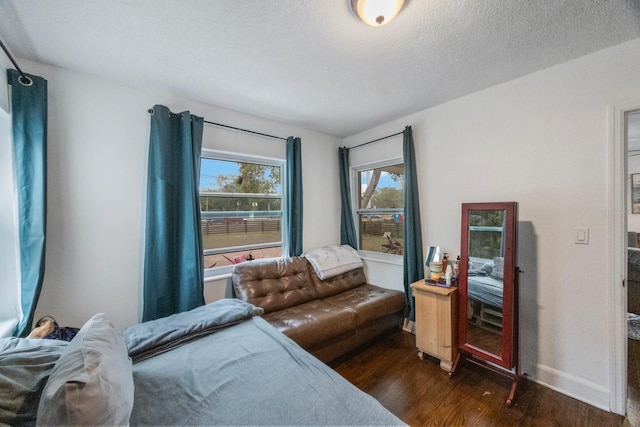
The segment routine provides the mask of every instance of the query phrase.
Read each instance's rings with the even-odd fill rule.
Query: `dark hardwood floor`
[[[640,426],[640,341],[628,339],[628,384],[627,391],[628,395],[627,406],[627,417],[625,426]]]
[[[451,380],[447,373],[440,369],[438,360],[427,358],[419,360],[415,346],[415,336],[403,331],[399,331],[372,345],[361,352],[334,362],[331,367],[359,388],[372,396],[398,417],[411,426],[566,426],[613,426],[632,425],[622,417],[596,408],[542,386],[529,381],[520,389],[512,407],[508,408],[505,403],[511,384],[507,378],[471,364],[465,364]],[[636,360],[640,367],[640,357]]]
[[[471,320],[467,324],[467,335],[468,337],[467,342],[477,347],[486,349],[490,352],[497,354],[501,354],[502,340],[501,331],[483,329],[483,328],[475,324]]]

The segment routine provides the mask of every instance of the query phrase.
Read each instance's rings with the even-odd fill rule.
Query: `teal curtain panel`
[[[424,278],[422,234],[421,227],[419,196],[418,192],[416,163],[412,130],[408,125],[403,132],[403,148],[405,184],[404,191],[404,241],[405,247],[403,253],[403,278],[405,293],[407,300],[407,319],[415,322],[415,303],[411,293],[410,284]]]
[[[18,198],[18,219],[20,255],[20,287],[22,318],[15,331],[15,336],[26,336],[30,332],[35,310],[41,290],[45,271],[45,252],[47,197],[46,179],[47,171],[47,108],[48,100],[46,80],[37,76],[27,75],[28,79],[22,78],[16,70],[7,70],[7,77],[11,90],[11,109],[15,167]]]
[[[341,245],[348,245],[357,250],[358,248],[358,243],[351,204],[351,198],[349,174],[350,163],[349,156],[349,148],[345,147],[339,147],[339,170],[341,197],[341,227],[340,231]]]
[[[199,194],[200,161],[203,130],[203,118],[191,114],[187,111],[177,114],[171,113],[167,107],[157,104],[152,110],[150,127],[145,244],[143,321],[151,320],[192,309],[204,304],[203,287],[203,254]]]
[[[288,137],[286,144],[286,188],[287,194],[285,199],[286,213],[288,220],[287,238],[290,257],[302,255],[303,210],[303,199],[301,153],[301,138]]]

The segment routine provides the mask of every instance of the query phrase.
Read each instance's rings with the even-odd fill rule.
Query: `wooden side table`
[[[458,291],[457,287],[448,288],[425,284],[423,279],[410,285],[415,298],[416,322],[416,345],[418,349],[418,355],[422,360],[426,353],[440,360],[440,367],[449,373],[457,355],[457,299]]]

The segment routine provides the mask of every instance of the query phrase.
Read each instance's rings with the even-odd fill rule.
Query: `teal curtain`
[[[303,207],[302,176],[301,153],[301,138],[288,137],[286,144],[286,187],[287,195],[285,201],[286,213],[288,220],[287,238],[289,249],[289,257],[298,256],[302,254]]]
[[[339,148],[339,167],[341,198],[341,227],[340,236],[342,245],[350,245],[353,249],[358,249],[358,243],[351,204],[351,199],[349,173],[350,164],[349,157],[349,150],[346,146]]]
[[[407,319],[415,322],[415,304],[409,284],[424,278],[422,236],[420,214],[420,207],[418,191],[415,153],[411,126],[406,126],[403,135],[404,177],[404,240],[403,263],[403,276],[407,307]]]
[[[26,336],[30,331],[44,276],[45,262],[46,212],[47,198],[46,186],[47,164],[47,108],[48,100],[46,79],[28,74],[29,81],[25,81],[16,70],[7,70],[7,78],[11,88],[11,109],[15,167],[18,198],[18,219],[21,275],[20,280],[22,318],[15,330],[15,336]]]
[[[203,118],[192,115],[187,111],[177,114],[171,113],[166,106],[154,105],[151,116],[148,169],[144,277],[144,298],[143,321],[151,320],[192,309],[204,304],[203,287],[203,251],[200,213],[199,190],[200,161],[203,129]]]

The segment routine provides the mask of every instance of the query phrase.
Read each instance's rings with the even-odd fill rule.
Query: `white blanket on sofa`
[[[310,262],[319,278],[323,280],[333,277],[356,268],[363,267],[363,263],[357,251],[348,245],[342,245],[340,246],[327,246],[312,250],[302,255]]]

